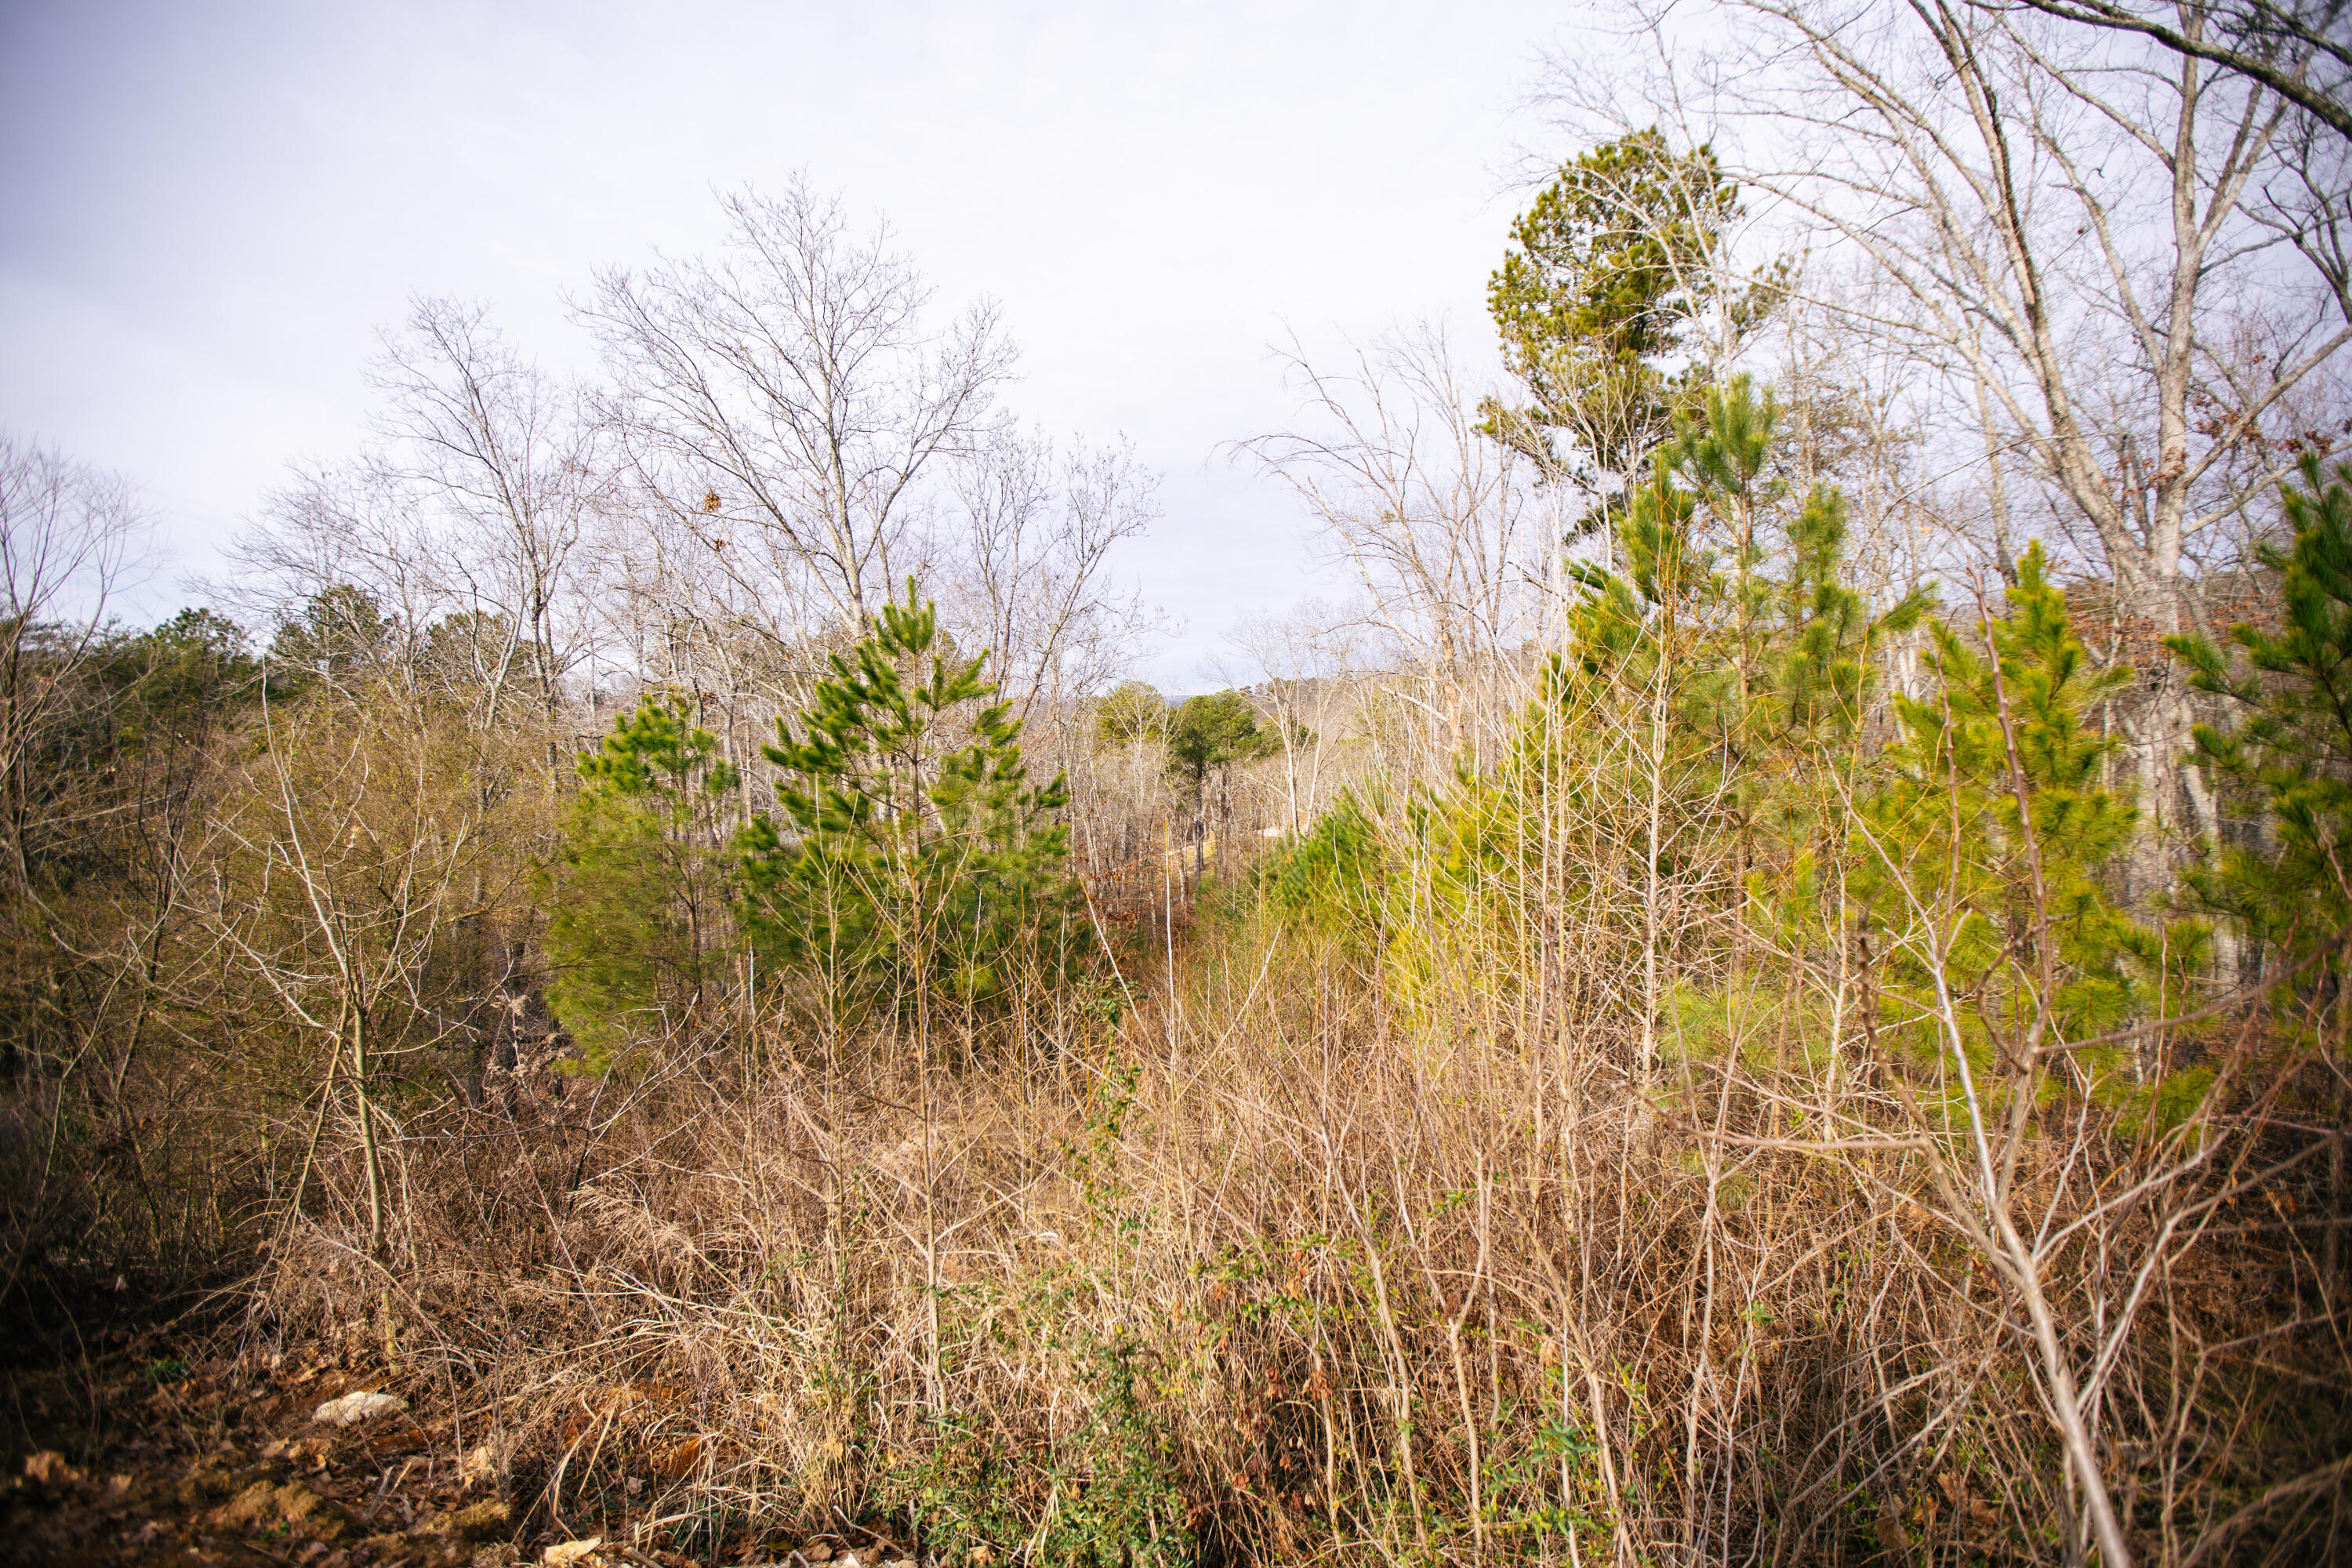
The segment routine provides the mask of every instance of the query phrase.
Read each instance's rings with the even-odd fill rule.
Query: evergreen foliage
[[[542,874],[541,898],[549,908],[547,946],[559,973],[549,988],[550,1003],[572,1033],[591,1070],[606,1070],[634,1033],[692,1016],[726,970],[726,823],[739,779],[710,732],[697,726],[684,702],[674,696],[646,695],[633,712],[619,717],[598,750],[580,756],[576,771],[583,786],[568,809],[559,863]]]
[[[1343,792],[1307,832],[1286,843],[1259,867],[1256,879],[1261,896],[1275,911],[1307,930],[1353,942],[1376,942],[1387,885],[1386,859],[1376,818],[1353,792]]]
[[[1705,373],[1685,363],[1690,332],[1713,310],[1723,310],[1735,331],[1744,330],[1774,308],[1785,288],[1785,267],[1775,267],[1743,289],[1725,289],[1717,258],[1726,231],[1739,213],[1739,192],[1706,145],[1678,154],[1655,126],[1599,144],[1569,162],[1511,226],[1509,249],[1488,283],[1488,305],[1507,367],[1531,395],[1528,405],[1514,408],[1489,397],[1481,407],[1486,432],[1589,489],[1605,476],[1633,489],[1656,449],[1674,437],[1678,414],[1689,414]],[[1615,531],[1622,502],[1594,510],[1584,528]]]
[[[1242,691],[1227,690],[1188,698],[1175,710],[1167,730],[1170,772],[1191,798],[1200,799],[1210,773],[1234,763],[1271,754],[1279,745],[1278,738],[1260,728],[1255,711]]]
[[[1407,995],[1459,972],[1468,951],[1504,952],[1494,984],[1507,993],[1538,967],[1528,943],[1536,904],[1633,931],[1664,906],[1717,911],[1719,931],[1754,924],[1753,937],[1714,947],[1695,921],[1660,942],[1666,969],[1731,962],[1724,983],[1735,993],[1755,983],[1739,973],[1760,942],[1831,942],[1839,921],[1837,879],[1821,873],[1847,850],[1835,774],[1853,775],[1885,648],[1922,624],[1936,602],[1931,587],[1907,593],[1875,616],[1848,579],[1845,500],[1832,486],[1814,486],[1798,497],[1785,479],[1779,405],[1769,392],[1739,375],[1708,387],[1620,510],[1616,571],[1579,561],[1566,640],[1500,769],[1407,803],[1402,861],[1387,919],[1393,980]],[[1658,976],[1660,1007],[1672,989],[1688,1005],[1692,992]],[[1590,868],[1616,860],[1616,876],[1594,879]]]
[[[1103,698],[1095,711],[1096,742],[1103,748],[1117,748],[1162,741],[1167,737],[1172,714],[1169,705],[1156,688],[1137,679],[1120,683]]]
[[[1279,736],[1260,727],[1255,710],[1243,692],[1231,689],[1188,698],[1175,709],[1166,730],[1167,770],[1184,800],[1190,803],[1203,831],[1211,798],[1209,785],[1212,773],[1222,778],[1234,764],[1270,755],[1279,749]]]
[[[779,716],[776,742],[764,754],[785,773],[776,785],[780,815],[761,811],[740,837],[740,876],[751,940],[765,962],[814,971],[835,1016],[877,1007],[918,1011],[930,994],[973,1006],[999,997],[1018,968],[1065,963],[1061,926],[1075,893],[1065,869],[1068,827],[1055,819],[1069,798],[1065,779],[1032,785],[1018,743],[1021,726],[982,674],[987,655],[960,659],[946,648],[932,605],[919,602],[910,578],[904,604],[886,605],[848,655],[835,655],[798,726]]]
[[[2302,488],[2283,486],[2282,501],[2294,537],[2290,548],[2263,547],[2259,564],[2279,574],[2278,629],[2242,623],[2230,629],[2229,642],[2249,668],[2241,674],[2220,649],[2196,636],[2168,638],[2168,647],[2189,665],[2194,688],[2225,700],[2236,710],[2233,721],[2195,727],[2193,761],[2213,778],[2265,812],[2270,842],[2215,846],[2186,879],[2192,897],[2206,908],[2241,922],[2252,939],[2301,958],[2333,941],[2352,921],[2352,468],[2341,465],[2329,479],[2315,458],[2301,464]]]
[[[1883,1005],[1890,1028],[1935,1052],[1947,1048],[1938,1015],[1955,1011],[1972,1049],[2014,1060],[2116,1027],[2137,1008],[2159,998],[2164,942],[2118,906],[2105,875],[2129,846],[2137,813],[2126,795],[2104,784],[2105,764],[2119,744],[2091,716],[2132,679],[2129,666],[2098,667],[2070,628],[2063,595],[2049,580],[2048,562],[2037,543],[2021,559],[2006,616],[1932,625],[1927,692],[1894,698],[1900,735],[1857,818],[1848,878],[1865,938],[1874,936],[1890,966]],[[2176,958],[2194,951],[2202,934],[2185,927],[2168,934]],[[2120,1053],[2085,1065],[2114,1069]]]
[[[1654,126],[1601,144],[1570,160],[1511,227],[1511,246],[1488,283],[1488,304],[1510,371],[1526,384],[1534,401],[1526,410],[1487,409],[1495,432],[1537,443],[1556,467],[1548,432],[1565,431],[1579,448],[1571,458],[1622,476],[1637,470],[1647,450],[1672,433],[1671,361],[1711,298],[1708,273],[1724,228],[1738,209],[1738,193],[1706,147],[1678,155]]]
[[[342,678],[384,657],[399,629],[371,592],[355,584],[338,583],[313,594],[297,613],[280,623],[272,637],[268,659],[289,682]]]
[[[187,608],[148,631],[115,639],[101,667],[101,680],[122,696],[116,721],[117,742],[127,747],[143,747],[206,733],[259,700],[259,664],[247,650],[247,637],[242,626],[207,608]]]

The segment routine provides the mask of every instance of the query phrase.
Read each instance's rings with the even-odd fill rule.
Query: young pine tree
[[[2103,763],[2119,743],[2088,718],[2132,676],[2128,667],[2097,668],[2069,626],[2065,602],[2037,544],[2021,559],[2006,616],[1933,626],[1929,690],[1895,700],[1902,737],[1887,754],[1890,776],[1865,800],[1851,847],[1850,889],[1887,969],[1881,1019],[1930,1052],[1952,1050],[1954,1026],[1978,1071],[2005,1064],[2017,1093],[2037,1093],[2053,1048],[2110,1029],[2163,998],[2164,965],[2179,966],[2200,952],[2205,933],[2187,924],[2159,935],[2124,912],[2105,875],[2129,846],[2137,814],[2130,798],[2103,784]],[[2146,1074],[2119,1049],[2065,1058],[2111,1091]]]
[[[1222,829],[1230,818],[1230,770],[1234,764],[1270,755],[1279,749],[1280,737],[1259,727],[1256,712],[1244,693],[1231,689],[1189,698],[1173,711],[1165,731],[1168,773],[1182,797],[1192,807],[1194,819],[1191,835],[1193,851],[1192,878],[1196,884],[1204,868],[1205,847],[1213,836],[1209,820],[1213,805]],[[1223,833],[1217,832],[1219,866],[1224,861]]]
[[[2302,465],[2304,489],[2288,485],[2281,497],[2294,535],[2291,549],[2263,548],[2261,563],[2280,574],[2281,625],[2276,631],[2244,623],[2231,627],[2229,639],[2251,668],[2234,672],[2221,650],[2193,636],[2168,638],[2168,647],[2191,667],[2191,686],[2228,700],[2239,713],[2233,723],[2195,727],[2193,762],[2260,808],[2269,827],[2266,843],[2215,847],[2187,879],[2192,897],[2218,914],[2239,922],[2256,942],[2304,959],[2330,943],[2352,921],[2352,465],[2339,467],[2330,482],[2315,458]],[[2344,960],[2339,953],[2326,962],[2340,975]]]
[[[986,657],[954,658],[910,578],[906,603],[886,605],[848,656],[836,655],[797,727],[782,716],[766,757],[784,772],[776,787],[780,814],[760,813],[738,841],[751,939],[766,967],[788,967],[816,975],[825,1012],[835,1022],[878,1007],[915,1014],[931,1001],[972,1008],[1003,1001],[1023,969],[1060,964],[1074,889],[1065,871],[1068,828],[1055,818],[1068,801],[1064,779],[1031,785],[1017,742],[1021,727],[982,675]]]
[[[692,1017],[705,1005],[727,962],[727,872],[725,821],[738,775],[678,698],[646,696],[577,767],[583,787],[570,805],[559,861],[543,873],[542,899],[549,910],[548,947],[559,972],[550,989],[550,1003],[596,1072],[610,1068],[635,1032]]]

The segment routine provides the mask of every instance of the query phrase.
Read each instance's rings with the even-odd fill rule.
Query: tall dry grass
[[[411,1120],[392,1145],[400,1218],[384,1263],[371,1260],[352,1151],[272,1251],[264,1332],[336,1335],[394,1361],[457,1411],[452,1448],[496,1464],[538,1531],[737,1554],[832,1516],[896,1516],[940,1562],[1005,1552],[1034,1562],[2070,1562],[2086,1551],[2084,1506],[2038,1389],[2033,1338],[1995,1266],[1954,1234],[1916,1156],[1874,1149],[1836,1160],[1788,1146],[1792,1077],[1690,1053],[1646,1088],[1628,1071],[1622,1014],[1562,1009],[1544,1035],[1497,1027],[1492,1006],[1401,1009],[1360,956],[1247,911],[1195,929],[1173,973],[1116,1019],[1067,1008],[926,1078],[912,1040],[879,1037],[822,1070],[778,1035],[670,1051],[635,1081],[573,1082],[510,1119],[452,1108]],[[2187,1175],[2167,1203],[2114,1206],[2151,1159],[2147,1142],[2089,1128],[2035,1140],[2017,1178],[2021,1208],[2044,1216],[2042,1283],[2070,1347],[2102,1364],[2099,1442],[2132,1542],[2156,1562],[2326,1561],[2341,1547],[2348,1366],[2339,1285],[2322,1277],[2325,1149],[2253,1091],[2238,1097],[2230,1160]],[[2118,1272],[2173,1227],[2117,1343]],[[1853,1085],[1848,1116],[1896,1121],[1887,1088]]]

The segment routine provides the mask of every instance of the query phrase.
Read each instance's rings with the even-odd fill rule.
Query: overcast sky
[[[1313,342],[1434,315],[1483,352],[1482,289],[1520,194],[1509,175],[1540,130],[1517,112],[1538,45],[1566,41],[1557,4],[1092,5],[154,4],[0,2],[0,114],[10,195],[0,219],[0,425],[131,477],[157,512],[182,571],[198,570],[298,459],[339,457],[359,439],[372,336],[419,293],[478,297],[545,363],[586,369],[586,347],[562,304],[597,265],[707,247],[719,230],[712,187],[780,186],[796,168],[864,214],[886,216],[948,304],[989,294],[1024,353],[1012,406],[1051,431],[1098,441],[1124,433],[1163,478],[1164,522],[1121,563],[1186,628],[1147,672],[1187,689],[1238,613],[1315,592],[1301,519],[1280,489],[1226,459],[1223,445],[1283,423],[1293,406],[1268,349],[1293,327]],[[182,596],[166,578],[142,610],[165,612]]]

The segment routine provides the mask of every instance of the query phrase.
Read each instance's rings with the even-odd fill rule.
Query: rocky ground
[[[294,1568],[503,1568],[530,1562],[566,1568],[706,1568],[712,1563],[780,1563],[785,1568],[889,1568],[912,1555],[886,1534],[844,1523],[835,1534],[787,1540],[756,1536],[714,1541],[692,1557],[654,1542],[622,1521],[610,1538],[580,1539],[537,1518],[481,1448],[468,1452],[427,1394],[376,1369],[296,1358],[239,1359],[205,1342],[126,1331],[69,1365],[6,1370],[8,1479],[0,1485],[0,1560],[76,1568],[280,1564]]]

